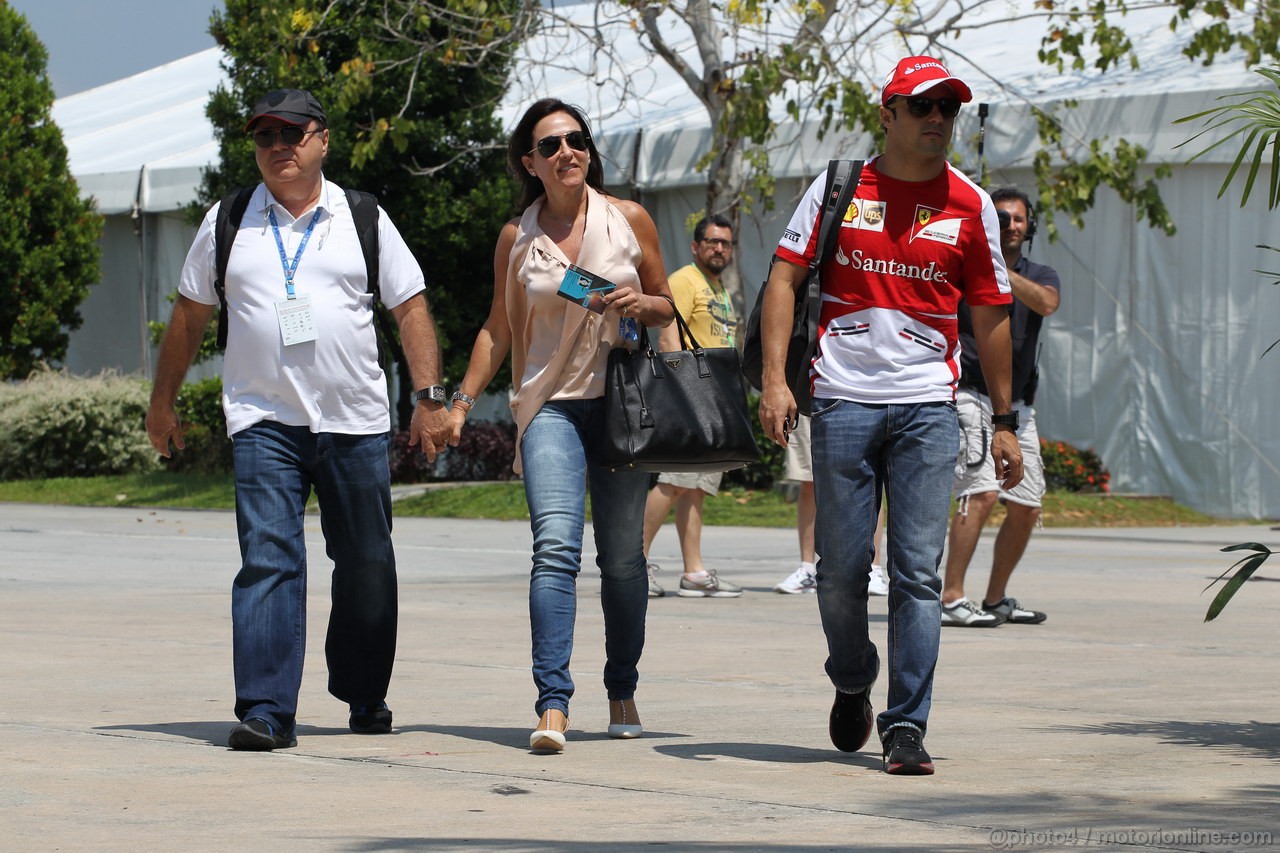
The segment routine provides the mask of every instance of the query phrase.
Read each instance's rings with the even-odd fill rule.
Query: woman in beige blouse
[[[511,404],[517,427],[515,471],[523,474],[534,541],[529,603],[538,725],[529,738],[532,751],[559,752],[565,746],[569,701],[574,691],[570,668],[587,488],[590,492],[605,628],[606,662],[603,675],[609,702],[609,736],[633,738],[643,731],[634,701],[647,605],[647,580],[641,530],[649,475],[635,472],[612,472],[593,463],[590,437],[601,430],[605,373],[608,351],[633,336],[638,324],[665,327],[674,318],[655,226],[641,205],[603,194],[603,168],[585,117],[577,108],[555,99],[542,99],[527,109],[508,143],[508,165],[522,183],[521,216],[502,227],[495,252],[493,300],[489,316],[476,338],[465,378],[453,400],[454,442],[458,439],[472,398],[480,396],[510,351],[515,394]],[[603,314],[557,295],[571,264],[617,286],[603,296]]]

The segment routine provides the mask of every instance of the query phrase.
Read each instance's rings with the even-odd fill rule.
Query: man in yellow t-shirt
[[[733,233],[731,223],[722,216],[715,215],[699,220],[695,228],[691,248],[693,262],[672,274],[668,281],[676,306],[700,345],[706,347],[734,347],[736,323],[731,301],[720,281],[720,276],[733,257]],[[722,474],[664,473],[648,496],[644,522],[644,551],[647,558],[652,541],[674,505],[684,568],[677,593],[683,597],[739,597],[743,590],[704,568],[701,553],[702,505],[706,494],[716,495]],[[676,324],[663,329],[661,349],[666,350],[680,349],[676,344]],[[655,564],[649,563],[649,597],[661,597],[666,593],[654,578]]]

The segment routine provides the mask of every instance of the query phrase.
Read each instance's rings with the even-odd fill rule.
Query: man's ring
[[[627,315],[629,312],[629,306],[625,305],[624,305],[621,310],[622,315]]]

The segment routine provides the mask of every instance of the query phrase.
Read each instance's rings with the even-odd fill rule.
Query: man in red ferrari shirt
[[[813,473],[817,503],[818,601],[829,653],[825,669],[838,692],[828,720],[832,743],[842,751],[858,751],[877,727],[887,773],[931,775],[935,768],[924,746],[940,635],[940,563],[947,532],[952,474],[961,441],[954,400],[960,368],[956,308],[962,298],[970,305],[979,357],[991,397],[995,425],[991,449],[998,477],[1008,489],[1023,477],[1011,403],[1010,287],[1000,248],[998,218],[989,196],[946,161],[959,107],[972,99],[971,89],[934,58],[913,55],[900,61],[882,87],[880,117],[885,134],[885,152],[865,165],[853,202],[843,220],[835,253],[823,268],[819,343],[811,369]],[[784,447],[798,411],[785,379],[785,357],[795,295],[816,252],[817,221],[824,199],[825,174],[818,176],[795,211],[779,245],[765,295],[762,326],[764,365],[760,418],[767,436]],[[868,575],[881,488],[889,504],[886,550],[889,577],[888,694],[885,710],[874,718],[870,697],[880,666],[867,623]]]

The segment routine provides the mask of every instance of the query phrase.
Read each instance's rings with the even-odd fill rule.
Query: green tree
[[[502,127],[491,111],[473,106],[500,100],[516,41],[509,41],[473,61],[462,61],[446,45],[429,53],[415,48],[409,37],[442,43],[443,24],[421,16],[394,22],[407,38],[390,38],[380,4],[354,0],[298,0],[269,4],[248,0],[226,0],[225,11],[212,17],[211,33],[226,52],[230,87],[214,91],[207,110],[220,145],[220,165],[206,174],[201,197],[206,206],[235,187],[260,181],[251,143],[242,130],[255,99],[273,88],[296,87],[312,91],[324,106],[330,122],[330,148],[325,176],[341,185],[375,193],[423,267],[433,313],[440,328],[446,378],[457,380],[463,375],[474,336],[487,315],[491,294],[493,247],[501,225],[512,212],[514,185],[507,177],[501,143]],[[514,0],[479,3],[491,29],[504,30]]]
[[[794,120],[814,121],[821,135],[838,129],[880,133],[874,95],[861,81],[879,81],[883,76],[879,55],[930,54],[948,61],[955,57],[956,35],[971,30],[1000,40],[1012,21],[1034,19],[1044,22],[1037,56],[1049,74],[1092,67],[1099,73],[1138,63],[1138,50],[1123,29],[1129,8],[1167,10],[1170,28],[1193,32],[1184,53],[1186,61],[1209,64],[1229,50],[1242,49],[1249,65],[1276,54],[1280,31],[1280,5],[1270,0],[1156,0],[1138,5],[1122,0],[983,0],[919,3],[908,0],[802,0],[601,0],[589,18],[537,0],[524,0],[510,37],[525,40],[537,31],[547,35],[548,55],[529,57],[535,62],[581,73],[626,101],[644,81],[629,79],[617,47],[638,41],[655,59],[673,69],[706,112],[713,133],[698,168],[707,171],[706,210],[739,221],[740,209],[755,199],[769,208],[774,190],[770,155],[785,143],[776,117],[783,111]],[[1041,228],[1054,240],[1054,211],[1062,212],[1079,228],[1100,187],[1110,187],[1154,227],[1175,230],[1154,180],[1168,174],[1161,168],[1152,179],[1142,173],[1147,151],[1124,140],[1072,138],[1064,129],[1060,116],[1074,104],[1065,103],[1035,112],[1043,149],[1035,159]],[[445,15],[459,0],[382,0],[403,14]],[[732,268],[721,279],[741,301],[741,284]],[[985,84],[999,85],[1003,68],[980,68]]]
[[[47,52],[22,16],[0,0],[0,271],[0,378],[25,378],[39,363],[58,364],[66,355],[70,333],[82,323],[78,307],[99,275],[101,221],[91,201],[82,200],[68,167],[66,150],[60,130],[50,118],[54,94],[46,74]]]

